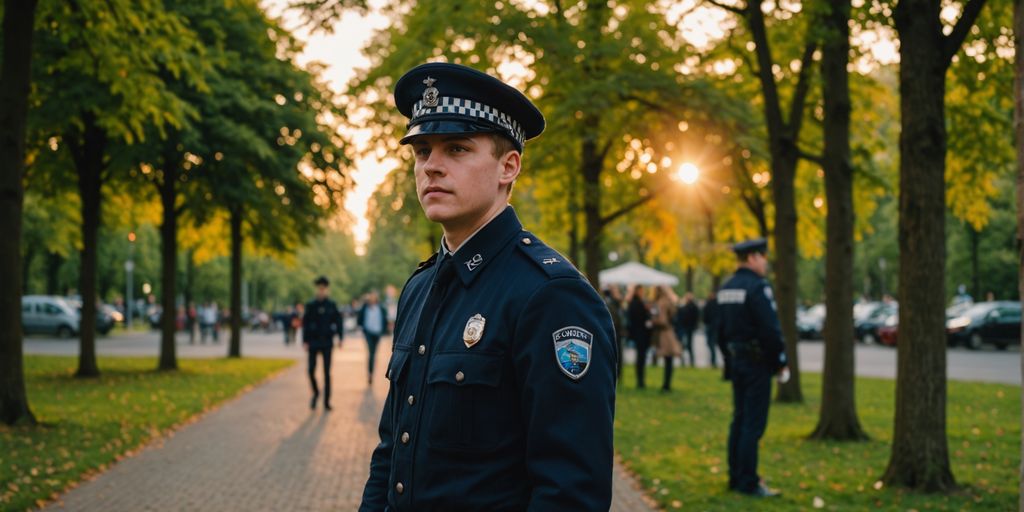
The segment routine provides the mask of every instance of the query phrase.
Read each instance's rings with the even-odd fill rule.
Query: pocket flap
[[[397,381],[405,370],[411,350],[403,350],[396,348],[389,363],[389,365],[385,377],[394,382]]]
[[[458,386],[473,385],[497,386],[501,383],[502,363],[502,357],[498,355],[481,353],[469,353],[461,354],[457,353],[445,354],[436,354],[431,362],[428,377],[428,383],[433,384],[442,382]]]

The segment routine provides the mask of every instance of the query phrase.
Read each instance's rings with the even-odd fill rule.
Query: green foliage
[[[861,378],[856,383],[859,417],[873,440],[861,443],[818,442],[806,440],[808,425],[813,425],[820,407],[820,374],[804,374],[804,405],[773,404],[766,434],[761,444],[759,469],[770,485],[784,491],[782,499],[756,501],[727,491],[728,470],[726,448],[731,409],[731,389],[716,370],[676,371],[672,394],[662,395],[635,389],[632,369],[627,367],[618,393],[615,426],[615,445],[628,467],[637,473],[644,488],[667,510],[788,510],[821,508],[825,510],[1006,510],[1016,507],[1019,462],[1020,414],[1019,387],[1003,385],[956,382],[949,383],[948,424],[952,468],[965,488],[960,492],[947,495],[930,495],[877,487],[875,481],[888,461],[894,403],[893,381]],[[647,377],[656,381],[662,377],[657,367]]]
[[[69,357],[26,356],[25,363],[27,392],[40,425],[35,427],[0,427],[0,450],[4,462],[0,467],[0,481],[5,485],[0,491],[0,505],[5,510],[27,510],[35,508],[92,472],[101,471],[121,457],[269,376],[290,365],[294,361],[261,359],[182,360],[180,371],[172,373],[152,372],[153,362],[150,358],[99,358],[104,375],[96,380],[78,380],[73,375],[77,360]]]

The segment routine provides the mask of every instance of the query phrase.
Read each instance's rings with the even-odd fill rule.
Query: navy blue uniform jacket
[[[612,321],[600,296],[564,257],[524,230],[510,206],[452,255],[437,256],[425,262],[406,284],[399,301],[392,356],[387,370],[390,386],[379,427],[380,443],[373,453],[360,511],[458,511],[608,511],[611,500],[616,355]],[[439,312],[431,318],[419,318],[443,258],[451,259],[455,274],[445,288]],[[467,323],[477,314],[485,321],[480,341],[466,347]],[[563,368],[555,349],[575,339],[577,354]],[[425,332],[416,332],[422,322]]]
[[[335,303],[329,299],[319,300],[314,299],[306,305],[303,317],[303,342],[309,344],[311,348],[320,348],[331,347],[334,335],[341,336],[343,323],[341,316]]]
[[[721,288],[717,294],[718,312],[718,342],[724,354],[729,354],[728,345],[733,344],[748,345],[757,359],[761,361],[773,372],[786,364],[785,346],[782,335],[772,288],[766,279],[749,269],[741,267]]]

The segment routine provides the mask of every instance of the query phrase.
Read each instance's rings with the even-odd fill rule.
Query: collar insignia
[[[467,267],[469,271],[474,271],[483,261],[482,257],[479,253],[474,255],[471,259],[464,262]]]

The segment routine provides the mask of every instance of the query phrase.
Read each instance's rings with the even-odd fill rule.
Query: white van
[[[59,297],[35,295],[22,296],[22,320],[23,330],[25,334],[35,333],[56,335],[62,338],[68,338],[78,334],[80,326],[80,314],[63,299]]]

